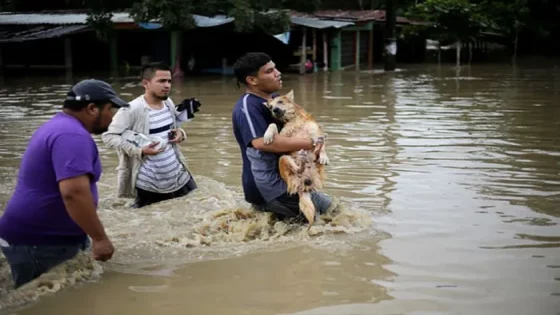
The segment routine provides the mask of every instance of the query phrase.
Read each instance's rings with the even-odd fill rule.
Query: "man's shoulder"
[[[236,101],[234,107],[234,109],[236,109],[243,106],[244,101],[247,96],[247,93],[246,95],[245,93],[241,95]]]
[[[54,137],[65,136],[70,135],[83,138],[88,138],[93,140],[90,134],[83,126],[79,121],[72,117],[66,116],[61,113],[53,117],[49,120],[44,123],[40,128],[38,128],[34,134],[34,136],[41,136]]]
[[[54,146],[55,143],[57,147],[64,147],[68,146],[73,148],[80,147],[85,149],[87,148],[96,147],[95,141],[92,136],[88,133],[79,132],[68,130],[52,133],[51,142]]]
[[[97,152],[95,141],[88,131],[72,124],[68,122],[55,121],[51,121],[46,123],[33,134],[29,142],[28,149],[35,154],[39,154],[39,152],[43,152],[47,154],[51,154],[53,149],[60,150],[67,152],[67,155],[73,155],[79,152],[89,152],[93,151]]]
[[[129,102],[129,107],[124,109],[127,109],[131,111],[142,110],[146,105],[145,98],[144,100],[144,95],[141,95]],[[163,102],[172,108],[174,108],[175,104],[171,98],[168,98]]]
[[[263,112],[266,108],[263,103],[265,102],[264,99],[254,95],[246,93],[239,98],[235,104],[233,111],[234,113],[239,112],[245,112],[245,110],[252,112]]]
[[[257,96],[253,94],[247,94],[246,100],[248,107],[249,105],[255,107],[256,107],[260,110],[262,110],[266,108],[264,104],[266,101],[264,98]]]
[[[171,97],[169,97],[163,102],[166,102],[169,106],[174,107],[175,105],[175,104]]]
[[[234,118],[241,113],[242,113],[243,109],[243,106],[245,95],[242,95],[242,96],[238,98],[234,105],[232,112],[232,114]]]
[[[135,109],[143,108],[145,104],[145,102],[143,98],[143,95],[141,95],[129,102],[129,109],[132,110],[137,110]]]

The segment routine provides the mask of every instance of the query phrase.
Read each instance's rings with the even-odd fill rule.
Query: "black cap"
[[[109,84],[103,81],[94,79],[87,79],[79,82],[72,87],[71,91],[76,95],[74,96],[67,96],[67,100],[84,101],[93,101],[91,102],[99,101],[108,100],[116,107],[128,107],[129,104],[117,96],[116,92],[113,89]]]

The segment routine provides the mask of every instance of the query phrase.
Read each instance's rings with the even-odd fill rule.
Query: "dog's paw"
[[[271,130],[267,130],[264,135],[263,138],[264,143],[267,144],[271,144],[273,142],[274,132]]]
[[[325,165],[329,164],[329,159],[327,155],[325,154],[320,154],[319,157],[319,163],[323,165]]]

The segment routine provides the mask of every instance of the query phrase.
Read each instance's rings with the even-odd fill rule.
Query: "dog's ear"
[[[294,94],[293,90],[289,90],[291,91],[289,92],[285,95],[289,100],[293,102],[294,100]]]

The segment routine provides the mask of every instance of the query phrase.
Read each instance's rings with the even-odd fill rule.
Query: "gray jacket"
[[[119,163],[117,169],[117,189],[118,197],[132,198],[136,196],[136,191],[135,186],[138,173],[143,162],[142,151],[142,147],[138,146],[134,141],[135,133],[140,133],[145,135],[149,135],[149,108],[142,95],[129,103],[131,107],[123,107],[115,114],[107,132],[102,134],[102,141],[111,148],[117,149]],[[186,134],[184,130],[178,127],[178,123],[186,121],[187,113],[177,111],[170,98],[164,104],[175,114],[172,128],[178,128],[182,133],[184,138],[186,138]],[[180,162],[186,170],[190,172],[185,158],[177,144],[172,144],[174,150]]]

